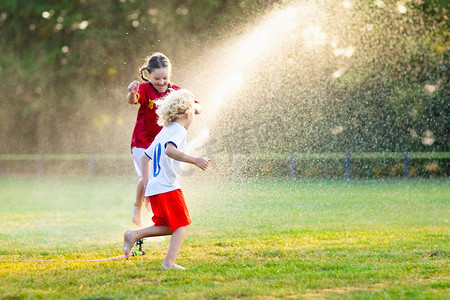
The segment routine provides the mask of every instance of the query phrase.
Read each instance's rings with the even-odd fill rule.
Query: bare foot
[[[128,260],[130,256],[131,249],[132,249],[136,240],[134,239],[133,235],[133,231],[128,230],[124,232],[124,238],[123,251],[126,259]]]
[[[172,266],[166,265],[163,263],[162,268],[165,270],[176,269],[180,270],[184,270],[187,269],[179,265],[175,264],[171,265]]]
[[[141,226],[142,222],[141,212],[142,208],[142,203],[138,204],[134,203],[133,207],[132,220],[135,225],[140,226]]]

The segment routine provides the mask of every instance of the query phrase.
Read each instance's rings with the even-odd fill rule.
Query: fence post
[[[351,177],[351,156],[350,151],[346,151],[344,155],[344,176],[346,180],[349,180]]]
[[[39,174],[41,177],[44,176],[45,170],[45,154],[41,154],[40,156],[39,169]]]
[[[409,179],[410,175],[410,169],[411,163],[410,156],[409,152],[405,151],[404,154],[404,162],[403,160],[404,168],[404,173],[403,175],[404,179]]]
[[[94,156],[93,154],[89,156],[88,171],[89,178],[90,177],[94,176],[93,175],[95,163],[94,158],[95,158],[95,154]]]
[[[296,154],[297,153],[293,152],[290,157],[289,162],[289,178],[291,179],[295,179],[296,167]]]

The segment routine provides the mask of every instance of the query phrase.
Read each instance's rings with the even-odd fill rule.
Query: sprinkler
[[[147,253],[142,249],[143,241],[143,239],[139,239],[136,243],[136,244],[134,245],[139,247],[139,250],[137,251],[133,251],[131,252],[131,256],[135,256],[144,255]]]

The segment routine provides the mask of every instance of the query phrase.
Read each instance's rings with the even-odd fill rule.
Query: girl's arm
[[[127,100],[129,104],[136,104],[137,102],[137,97],[136,93],[138,92],[139,83],[138,81],[134,81],[129,84],[128,89]]]
[[[195,110],[195,114],[200,114],[202,111],[202,107],[197,101],[194,105]]]
[[[195,165],[201,169],[204,170],[206,169],[210,161],[209,159],[201,157],[195,157],[187,154],[177,149],[174,144],[170,143],[166,146],[166,148],[165,152],[167,156],[175,160]]]

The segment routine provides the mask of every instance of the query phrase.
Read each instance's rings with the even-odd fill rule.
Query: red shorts
[[[169,226],[171,231],[173,231],[180,227],[186,226],[192,223],[189,214],[185,201],[184,196],[180,188],[170,192],[149,196],[149,198],[153,214],[152,220],[156,226]]]

